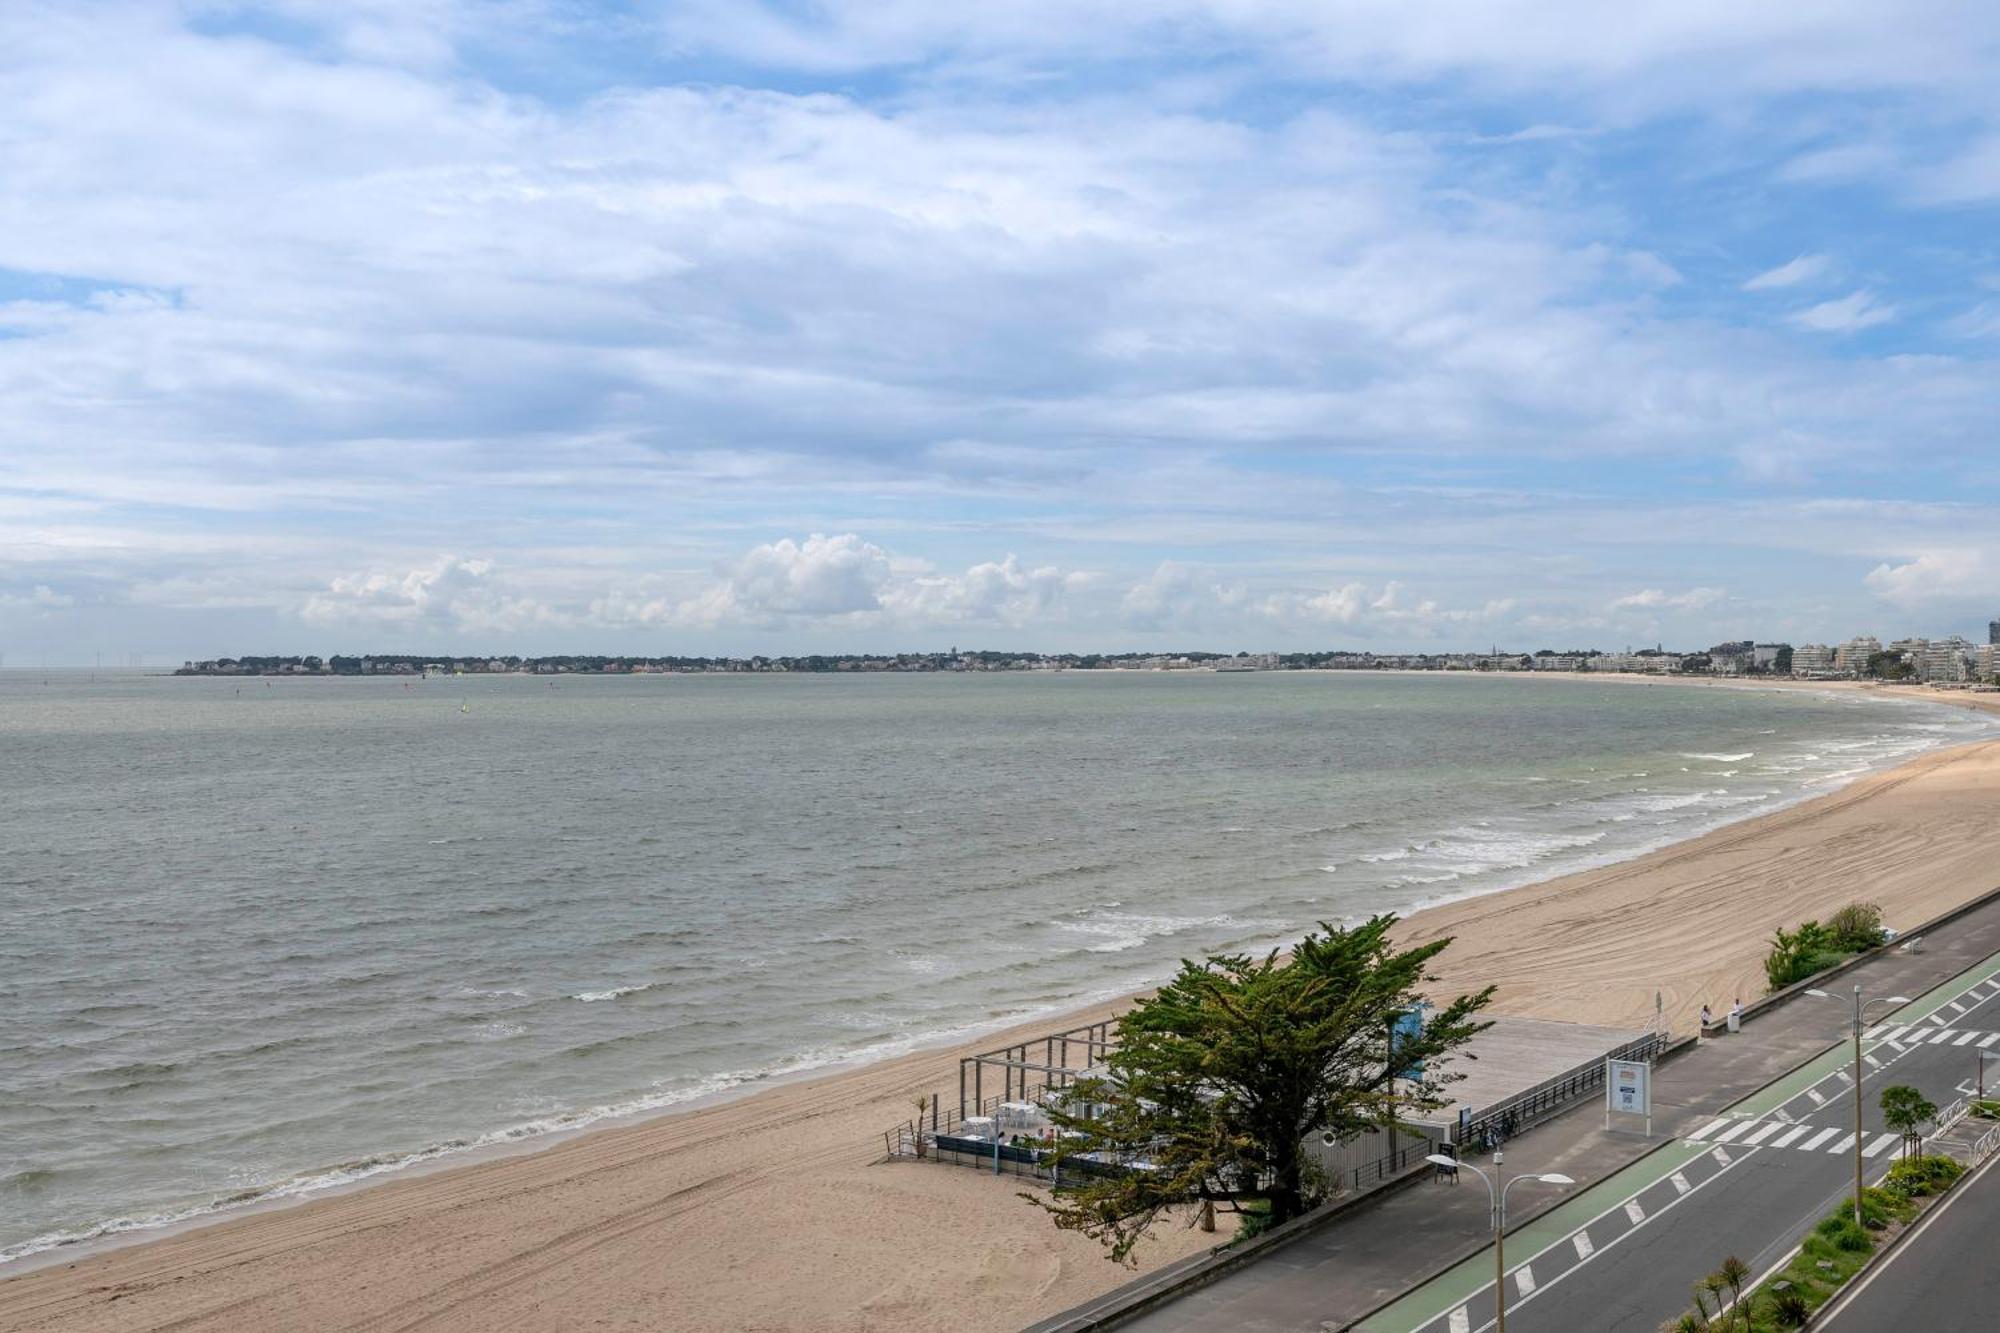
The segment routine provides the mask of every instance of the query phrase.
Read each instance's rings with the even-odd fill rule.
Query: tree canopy
[[[1384,914],[1351,929],[1324,923],[1286,956],[1214,955],[1200,962],[1184,961],[1175,978],[1123,1016],[1104,1076],[1081,1081],[1052,1117],[1067,1134],[1059,1135],[1058,1162],[1082,1154],[1149,1165],[1118,1174],[1064,1170],[1065,1184],[1050,1201],[1023,1195],[1052,1214],[1057,1226],[1091,1235],[1121,1260],[1169,1209],[1205,1201],[1241,1211],[1253,1203],[1275,1226],[1314,1205],[1322,1194],[1304,1141],[1322,1132],[1344,1142],[1405,1112],[1441,1106],[1445,1057],[1489,1024],[1474,1017],[1489,1003],[1493,988],[1451,1000],[1431,1013],[1421,1030],[1398,1030],[1392,1071],[1389,1032],[1421,1000],[1429,965],[1450,939],[1398,951],[1388,936],[1396,918]]]
[[[1904,1156],[1909,1155],[1921,1140],[1921,1127],[1936,1117],[1938,1108],[1917,1089],[1906,1085],[1893,1085],[1882,1090],[1880,1101],[1886,1126],[1902,1135]]]

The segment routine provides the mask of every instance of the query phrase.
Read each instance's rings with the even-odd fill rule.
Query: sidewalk
[[[1490,1241],[1486,1193],[1475,1180],[1455,1185],[1439,1180],[1385,1193],[1378,1203],[1348,1211],[1269,1255],[1170,1302],[1115,1324],[1117,1328],[1149,1331],[1226,1328],[1254,1333],[1314,1333],[1345,1328],[1377,1307],[1485,1247]],[[1623,1167],[1848,1036],[1852,1009],[1841,1003],[1804,997],[1751,1017],[1740,1034],[1709,1039],[1661,1064],[1655,1074],[1654,1139],[1603,1131],[1603,1101],[1594,1099],[1509,1141],[1504,1148],[1506,1172],[1563,1172],[1580,1183],[1566,1192],[1526,1185],[1510,1199],[1510,1230]],[[1841,995],[1858,982],[1868,995],[1919,995],[2000,950],[2000,902],[1995,900],[1927,935],[1921,955],[1890,953],[1865,962],[1827,986]],[[1089,1309],[1085,1307],[1037,1327],[1055,1327]],[[1118,1292],[1091,1305],[1109,1310]]]

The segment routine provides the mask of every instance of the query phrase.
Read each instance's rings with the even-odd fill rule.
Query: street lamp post
[[[1892,996],[1863,1001],[1861,987],[1857,982],[1853,988],[1854,1011],[1852,1020],[1854,1112],[1854,1215],[1857,1226],[1865,1226],[1863,1208],[1864,1173],[1863,1156],[1863,1059],[1861,1046],[1866,1008],[1879,1004],[1893,1005],[1910,1003],[1908,997]],[[1805,993],[1814,997],[1832,999],[1838,998],[1829,992],[1810,987]]]
[[[1560,1186],[1575,1184],[1572,1178],[1560,1173],[1536,1173],[1524,1174],[1503,1182],[1496,1191],[1495,1180],[1477,1167],[1442,1154],[1430,1154],[1425,1159],[1432,1164],[1448,1170],[1469,1169],[1481,1178],[1489,1193],[1489,1216],[1494,1240],[1496,1304],[1496,1333],[1505,1333],[1506,1304],[1504,1252],[1505,1214],[1507,1193],[1516,1185],[1526,1181],[1535,1181]],[[1494,1155],[1495,1177],[1499,1176],[1498,1168],[1502,1165],[1502,1154],[1496,1150]]]

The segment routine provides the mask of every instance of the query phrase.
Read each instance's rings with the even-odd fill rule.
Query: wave
[[[584,992],[573,994],[569,998],[586,1003],[592,1003],[613,1000],[632,994],[639,993],[652,989],[657,983],[644,983],[613,988],[608,990]]]
[[[759,1084],[783,1080],[837,1065],[866,1063],[894,1057],[936,1041],[952,1039],[980,1029],[1001,1027],[1059,1009],[1110,995],[1064,995],[1043,1006],[1007,1013],[977,1025],[912,1032],[854,1047],[824,1046],[762,1065],[721,1072],[670,1087],[656,1084],[653,1090],[625,1099],[536,1117],[473,1136],[448,1139],[410,1151],[390,1152],[302,1172],[275,1182],[229,1192],[191,1205],[140,1215],[124,1215],[81,1227],[50,1231],[0,1249],[0,1267],[37,1254],[129,1234],[209,1219],[253,1205],[294,1201],[389,1174],[426,1166],[468,1153],[528,1145],[538,1139],[664,1111]]]
[[[1705,752],[1684,752],[1680,757],[1689,759],[1725,763],[1735,763],[1749,760],[1755,756],[1755,751],[1735,753]]]

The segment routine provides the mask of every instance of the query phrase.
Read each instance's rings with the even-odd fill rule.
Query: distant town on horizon
[[[1871,679],[1935,684],[2000,685],[2000,617],[1988,625],[1988,642],[1977,645],[1959,636],[1881,641],[1873,635],[1857,636],[1835,645],[1736,640],[1689,652],[1653,648],[1612,652],[1592,649],[1393,654],[1343,650],[1283,653],[1050,653],[983,650],[885,654],[817,654],[727,657],[562,654],[539,656],[388,654],[247,656],[184,662],[173,674],[183,676],[410,676],[476,674],[599,674],[905,672],[1103,670],[1200,670],[1234,672],[1298,670],[1394,670],[1595,672],[1812,679]]]

